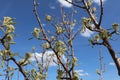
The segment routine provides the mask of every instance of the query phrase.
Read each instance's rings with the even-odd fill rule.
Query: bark
[[[104,46],[106,46],[114,62],[117,68],[118,74],[120,77],[120,63],[119,59],[116,55],[115,52],[112,47],[108,41],[104,41]]]

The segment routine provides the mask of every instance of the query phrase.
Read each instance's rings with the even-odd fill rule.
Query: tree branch
[[[118,74],[120,77],[120,63],[119,59],[115,54],[115,52],[112,47],[108,41],[104,41],[104,46],[106,46],[114,62],[117,68]]]
[[[100,6],[101,12],[99,22],[98,26],[100,26],[102,21],[103,13],[103,4],[102,0],[100,0]]]
[[[87,6],[87,2],[84,0],[82,0],[82,1],[85,6],[85,8],[93,22],[97,29],[100,29],[99,25],[98,27],[98,22],[95,17],[91,10],[91,8]]]
[[[42,30],[43,35],[46,39],[47,37],[47,36],[44,30],[39,17],[38,15],[37,8],[37,4],[35,0],[33,0],[34,10],[33,11],[37,20],[41,30]]]
[[[79,8],[85,9],[85,7],[83,6],[78,5],[74,3],[67,0],[64,0],[71,4]]]
[[[12,60],[18,67],[20,72],[21,72],[24,77],[25,80],[29,80],[26,75],[21,65],[17,62],[15,58],[12,57],[6,60],[7,61]]]

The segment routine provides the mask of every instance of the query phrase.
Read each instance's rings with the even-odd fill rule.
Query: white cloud
[[[93,2],[98,4],[99,6],[100,4],[100,0],[93,0]],[[102,0],[103,4],[106,0]]]
[[[63,7],[67,7],[68,8],[72,7],[72,4],[71,4],[64,0],[58,0],[58,1]],[[67,0],[70,2],[72,2],[72,0]]]
[[[114,62],[110,62],[109,65],[111,66],[115,66],[115,63]]]
[[[81,30],[80,35],[81,33],[81,36],[85,37],[89,37],[87,38],[91,37],[92,34],[94,34],[94,32],[86,28],[86,30],[85,31]],[[94,24],[90,24],[92,25],[90,26],[94,28]]]
[[[81,36],[86,37],[91,37],[91,35],[95,32],[88,30],[90,29],[86,29],[86,31],[84,32],[80,31],[82,32],[80,32]]]
[[[79,76],[87,76],[90,75],[86,72],[84,72],[84,70],[75,70],[76,74],[77,72]]]
[[[57,59],[56,56],[53,51],[46,51],[43,56],[43,53],[38,53],[36,52],[36,53],[33,53],[30,59],[28,60],[33,61],[33,62],[36,61],[36,58],[37,58],[37,59],[39,62],[42,62],[42,57],[43,57],[43,63],[44,63],[44,66],[47,65],[49,63],[49,66],[57,66],[57,64],[56,64],[57,63]],[[62,59],[63,61],[66,62],[66,59],[65,56],[63,55]],[[35,57],[37,57],[35,58]],[[56,63],[55,63],[56,62]]]
[[[46,26],[47,25],[43,23],[42,26]]]
[[[50,6],[50,9],[56,9],[56,7],[54,6]]]

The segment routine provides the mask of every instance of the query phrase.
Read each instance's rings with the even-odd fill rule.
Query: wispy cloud
[[[50,9],[56,9],[56,7],[54,6],[50,6]]]
[[[44,53],[37,53],[37,52],[32,54],[30,59],[29,60],[34,62],[34,60],[35,62],[37,57],[37,59],[41,64],[42,61],[42,57],[43,59],[44,66],[45,64],[46,66],[49,62],[49,66],[57,66],[56,62],[57,64],[57,60],[56,56],[53,51],[47,51],[43,54]],[[66,61],[66,59],[64,55],[63,54],[62,59],[65,63]],[[36,58],[35,59],[35,57],[36,57]]]
[[[111,66],[115,66],[115,63],[114,62],[110,62],[109,65]]]
[[[93,0],[93,2],[98,4],[99,6],[100,4],[100,0]],[[106,0],[102,0],[103,4]]]
[[[79,76],[88,76],[89,74],[83,70],[75,70],[76,74],[77,72]]]
[[[91,35],[95,32],[88,30],[90,29],[86,29],[86,31],[84,32],[80,31],[82,32],[80,32],[81,36],[86,37],[91,37]]]
[[[72,4],[71,4],[64,0],[58,0],[58,1],[63,7],[67,7],[68,8],[72,7]],[[72,2],[72,0],[67,0],[70,2]]]
[[[42,26],[46,26],[47,25],[43,23]]]

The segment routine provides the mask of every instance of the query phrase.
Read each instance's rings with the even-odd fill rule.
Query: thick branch
[[[23,69],[19,63],[12,57],[9,59],[7,60],[12,60],[18,67],[20,72],[21,72],[24,77],[25,80],[29,80],[26,75]]]
[[[118,71],[118,75],[120,76],[120,60],[119,62],[117,55],[116,57],[115,52],[108,41],[104,41],[104,46],[106,46],[114,62],[116,66]]]

